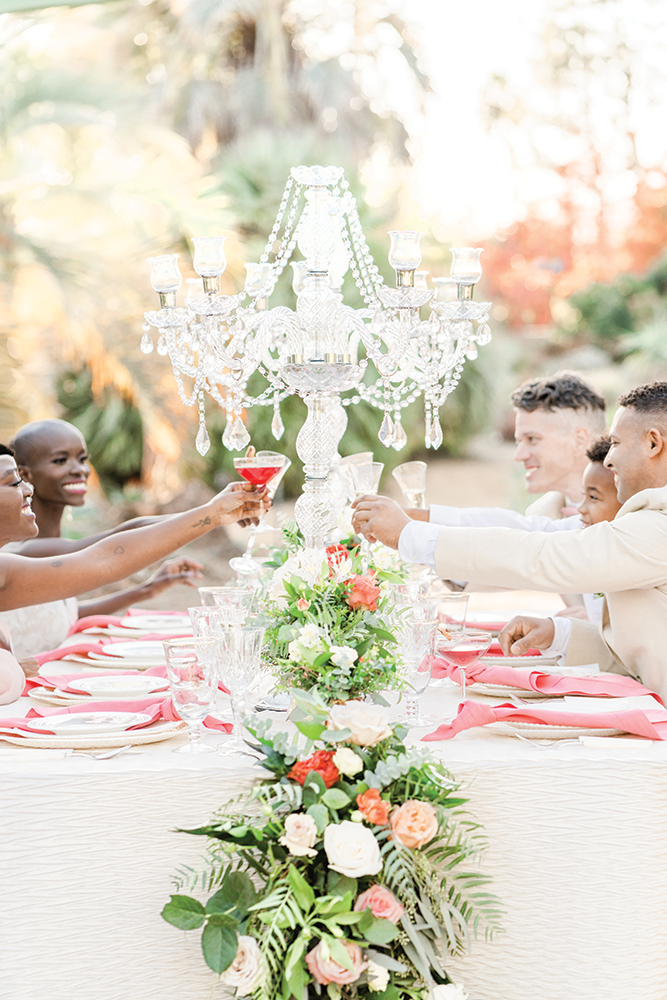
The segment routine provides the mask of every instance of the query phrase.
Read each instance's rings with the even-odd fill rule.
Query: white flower
[[[283,584],[283,580],[290,580],[293,575],[304,581],[311,588],[319,578],[323,567],[327,565],[326,560],[326,554],[323,552],[303,549],[291,556],[280,566],[274,572],[269,589],[269,596],[281,607],[287,607],[288,601]]]
[[[350,646],[340,646],[332,645],[330,648],[331,660],[336,666],[345,667],[352,667],[358,655],[356,650]]]
[[[467,1000],[468,996],[462,984],[443,984],[430,987],[429,1000]]]
[[[313,817],[307,814],[292,813],[285,818],[285,835],[279,839],[279,843],[287,848],[290,854],[297,856],[316,856],[317,852],[312,849],[317,839],[317,827]]]
[[[380,706],[360,701],[349,701],[342,705],[335,705],[329,711],[330,727],[337,730],[348,729],[353,733],[349,742],[362,746],[373,746],[393,733],[389,724],[387,711]]]
[[[376,992],[384,991],[388,986],[390,978],[390,974],[388,969],[369,959],[368,962],[366,972],[369,990]]]
[[[364,767],[364,763],[361,757],[353,751],[347,747],[341,747],[335,753],[332,759],[341,774],[351,777],[362,771]]]
[[[372,547],[372,560],[376,568],[380,570],[388,570],[392,569],[396,566],[397,560],[396,553],[391,549],[381,543],[377,543],[377,545]]]
[[[369,828],[349,821],[344,821],[339,824],[330,824],[325,828],[323,838],[325,850],[329,864],[329,868],[342,874],[354,878],[377,874],[382,868],[382,860],[377,840]]]
[[[305,648],[314,648],[319,644],[323,631],[320,627],[312,623],[310,623],[301,627],[299,634],[298,640]]]
[[[237,953],[231,965],[221,975],[221,980],[224,984],[237,990],[237,996],[242,997],[249,995],[259,986],[265,976],[266,969],[265,962],[256,939],[246,935],[240,935],[238,941],[238,948]]]
[[[294,640],[295,641],[290,642],[288,648],[289,655],[289,659],[298,662],[302,659],[302,652],[300,644],[298,641]]]

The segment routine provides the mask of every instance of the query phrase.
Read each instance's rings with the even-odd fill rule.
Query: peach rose
[[[296,603],[296,606],[299,611],[304,611],[308,610],[310,606],[310,602],[304,598],[300,598]]]
[[[363,960],[362,952],[360,946],[348,941],[341,941],[351,960],[353,967],[351,971],[338,964],[331,957],[324,959],[322,952],[323,944],[321,940],[305,957],[307,967],[317,982],[323,985],[334,983],[340,985],[346,985],[355,982],[366,968],[368,963]]]
[[[396,926],[404,913],[404,907],[390,890],[380,884],[374,884],[367,890],[359,895],[353,908],[357,912],[370,908],[374,917],[387,919]]]
[[[221,975],[221,981],[227,986],[236,989],[238,997],[245,997],[252,993],[261,983],[265,977],[266,965],[258,944],[255,938],[245,935],[240,935],[238,941],[238,948],[237,953],[231,965]]]
[[[416,800],[408,800],[393,812],[390,820],[393,836],[398,842],[409,848],[418,848],[423,846],[436,836],[438,829],[438,822],[437,815],[434,809],[429,803]]]
[[[377,602],[382,593],[380,587],[376,585],[374,572],[363,576],[359,575],[352,576],[348,582],[351,588],[347,598],[348,605],[354,610],[361,608],[371,611],[377,610]]]
[[[287,848],[290,854],[294,856],[307,856],[314,857],[318,852],[312,849],[317,839],[317,828],[313,817],[307,814],[293,813],[284,818],[285,834],[279,839],[279,843]]]

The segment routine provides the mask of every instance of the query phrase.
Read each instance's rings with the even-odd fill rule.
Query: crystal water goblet
[[[163,642],[167,666],[167,672],[173,704],[179,717],[188,724],[189,742],[172,752],[176,753],[213,753],[215,748],[200,744],[203,720],[209,715],[217,686],[217,639],[209,637],[169,639]]]
[[[222,587],[215,589],[213,596],[215,604],[226,624],[232,624],[239,625],[243,623],[251,609],[255,595],[254,590],[241,587]]]
[[[260,673],[261,655],[265,632],[265,627],[252,626],[227,626],[217,638],[220,648],[220,663],[221,679],[230,691],[233,717],[233,729],[232,738],[218,752],[225,757],[241,754],[251,754],[243,736],[242,716],[247,692]]]
[[[411,619],[401,622],[397,630],[399,640],[400,672],[406,684],[403,696],[405,703],[405,716],[401,721],[412,727],[419,726],[430,726],[434,719],[422,714],[419,709],[418,698],[426,689],[430,680],[435,636],[437,629],[437,620]]]
[[[449,636],[439,633],[436,644],[436,653],[444,659],[451,665],[458,668],[461,688],[461,699],[465,702],[466,694],[466,670],[482,656],[487,652],[493,640],[493,633],[475,630],[474,632],[449,633]]]
[[[464,631],[469,598],[469,594],[461,592],[438,596],[436,617],[441,624],[445,626],[446,630],[451,633],[460,633]]]

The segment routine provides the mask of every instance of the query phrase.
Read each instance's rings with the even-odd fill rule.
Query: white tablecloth
[[[476,941],[469,956],[450,963],[456,977],[465,983],[471,1000],[666,1000],[667,984],[667,745],[608,739],[590,746],[566,745],[546,750],[496,734],[474,730],[447,742],[430,744],[464,786],[472,814],[485,827],[489,845],[481,866],[494,876],[493,888],[504,908],[504,931],[494,942]],[[0,968],[0,999],[7,1000],[206,1000],[223,993],[200,959],[198,932],[185,935],[165,923],[159,914],[171,891],[170,876],[179,865],[196,863],[205,841],[173,831],[204,822],[218,806],[251,780],[253,771],[226,766],[225,759],[213,754],[194,759],[171,753],[175,739],[103,762],[0,745],[0,858],[2,886]],[[426,708],[453,715],[455,695],[436,688],[425,695]],[[15,714],[18,706],[6,706],[0,714]]]

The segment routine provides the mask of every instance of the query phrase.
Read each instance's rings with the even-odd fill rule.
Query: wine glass
[[[431,675],[434,641],[437,628],[437,621],[411,618],[401,623],[397,629],[401,661],[399,670],[408,685],[403,694],[406,708],[405,717],[401,720],[411,727],[432,725],[433,719],[423,715],[419,709],[418,699],[428,685]]]
[[[409,507],[426,509],[426,478],[427,464],[422,461],[413,461],[399,465],[393,470],[392,474],[402,492],[407,506]]]
[[[461,632],[457,633],[451,633],[447,636],[441,633],[438,637],[436,645],[436,653],[444,659],[451,665],[458,667],[461,686],[461,695],[463,702],[466,697],[466,669],[481,658],[488,650],[493,640],[493,633],[474,630],[474,633]]]
[[[469,593],[456,593],[439,595],[437,599],[437,611],[436,616],[439,622],[444,625],[447,631],[451,633],[460,633],[464,631],[469,597]]]
[[[236,625],[243,624],[252,606],[255,594],[252,589],[240,587],[222,587],[214,589],[213,598],[216,606],[225,624]]]
[[[173,751],[175,753],[202,753],[213,752],[215,748],[200,744],[203,720],[209,715],[217,685],[217,641],[214,637],[169,639],[163,642],[167,665],[167,672],[173,704],[179,717],[188,724],[189,743]]]
[[[353,482],[355,499],[368,494],[377,494],[384,464],[371,461],[367,461],[349,465],[349,471]],[[370,557],[370,542],[363,536],[360,551],[363,558],[363,566],[367,567]]]
[[[217,640],[220,645],[220,656],[221,678],[230,691],[234,723],[232,738],[219,751],[220,755],[228,756],[250,753],[243,737],[242,715],[245,704],[245,695],[260,673],[261,654],[266,628],[257,626],[231,626],[224,629]]]
[[[223,611],[218,608],[205,605],[187,609],[192,624],[194,637],[219,637],[226,626],[227,622]],[[216,718],[225,722],[234,722],[229,706],[226,692],[221,691],[216,680],[216,686],[211,713]]]

